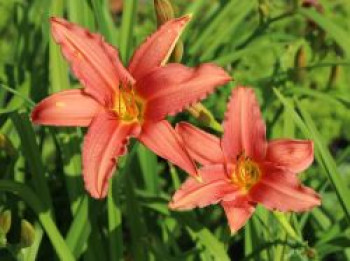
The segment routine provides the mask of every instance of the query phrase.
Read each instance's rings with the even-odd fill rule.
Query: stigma
[[[260,166],[254,161],[248,157],[243,153],[242,153],[238,158],[236,165],[232,173],[231,178],[231,182],[242,189],[243,189],[243,191],[247,192],[260,180],[262,173]]]

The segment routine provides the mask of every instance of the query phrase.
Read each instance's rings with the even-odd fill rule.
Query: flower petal
[[[123,67],[119,60],[117,50],[105,42],[99,34],[94,34],[77,25],[60,18],[51,18],[51,23],[52,33],[55,40],[61,47],[64,57],[70,62],[73,72],[79,79],[84,86],[86,91],[102,103],[108,102],[112,102],[113,96],[113,92],[118,92],[119,80],[121,78],[126,79],[124,78],[132,79],[132,78]]]
[[[180,18],[174,19],[169,21],[163,25],[140,46],[135,52],[132,58],[128,68],[133,77],[138,80],[155,68],[164,65],[167,61],[173,50],[177,41],[186,25],[191,19],[191,15],[187,15]]]
[[[197,176],[197,170],[195,165],[188,153],[180,136],[179,136],[168,122],[164,120],[165,121],[153,122],[146,122],[142,128],[141,134],[138,139],[146,146],[159,156],[164,158],[183,169],[190,175]]]
[[[182,122],[176,125],[176,130],[180,135],[185,142],[187,149],[192,157],[198,162],[204,165],[211,164],[220,163],[224,163],[224,157],[221,149],[220,142],[219,138],[215,136],[205,132],[194,126],[185,122]]]
[[[312,161],[313,163],[314,155],[313,142],[308,140],[303,140],[281,139],[275,139],[277,140],[270,141],[267,148],[266,161],[272,162],[287,168],[291,171],[295,173],[301,172],[311,165]]]
[[[261,180],[253,187],[251,189],[249,193],[252,201],[263,204],[267,208],[272,210],[302,212],[300,211],[305,211],[321,204],[320,197],[316,192],[309,188],[301,185],[296,175],[292,175],[287,169],[279,167],[270,163],[265,163],[263,173]]]
[[[213,64],[204,64],[196,68],[191,68],[178,64],[170,64],[168,65],[154,70],[143,78],[143,79],[136,83],[136,90],[138,95],[146,101],[145,116],[146,119],[157,120],[161,120],[168,114],[173,115],[181,111],[186,107],[204,98],[218,86],[226,83],[232,78],[222,69]]]
[[[227,111],[225,115],[224,130],[224,134],[222,140],[222,147],[226,157],[231,161],[235,161],[240,154],[244,152],[246,156],[250,157],[257,161],[262,160],[265,156],[267,144],[266,141],[266,127],[261,115],[260,109],[255,95],[253,89],[249,88],[239,87],[232,92],[231,100],[229,102]]]
[[[200,182],[190,176],[176,192],[173,197],[171,202],[169,204],[169,208],[179,210],[188,210],[197,207],[201,208],[207,206],[211,204],[215,204],[221,201],[226,196],[230,195],[234,195],[237,191],[235,187],[225,179],[214,179],[210,181],[206,182]],[[231,199],[234,196],[230,196]],[[206,173],[209,174],[209,172]]]
[[[230,229],[232,234],[236,232],[241,228],[242,228],[252,215],[255,211],[255,207],[247,202],[243,205],[238,207],[235,201],[223,201],[221,204],[224,209],[226,216],[228,220]]]
[[[209,183],[216,180],[225,180],[228,182],[229,182],[227,172],[226,174],[227,171],[226,167],[222,164],[216,164],[212,165],[207,165],[200,168],[199,171],[201,178],[204,183]]]
[[[46,98],[36,105],[32,112],[31,117],[32,121],[36,124],[48,125],[65,126],[80,126],[84,127],[89,125],[92,119],[98,112],[102,108],[100,104],[90,96],[85,94],[81,89],[73,89],[59,92],[50,96]]]
[[[106,196],[109,179],[113,173],[117,161],[116,157],[123,155],[126,151],[126,145],[129,137],[137,135],[140,129],[138,124],[132,123],[127,124],[117,120],[115,116],[106,112],[104,112],[97,115],[93,120],[85,137],[83,148],[83,172],[86,190],[87,189],[93,198],[102,198]]]

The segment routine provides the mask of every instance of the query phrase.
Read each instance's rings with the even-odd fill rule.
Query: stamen
[[[119,90],[119,92],[115,100],[114,108],[112,109],[118,116],[121,120],[128,121],[141,120],[142,116],[143,108],[143,102],[139,99],[136,96],[132,87],[132,86],[127,85],[122,85]]]
[[[231,181],[236,185],[247,191],[259,181],[261,177],[261,170],[258,164],[242,153],[238,158],[235,169],[234,170],[231,177]]]

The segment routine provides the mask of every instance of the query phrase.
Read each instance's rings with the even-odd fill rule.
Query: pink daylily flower
[[[240,229],[253,214],[256,204],[260,203],[270,210],[289,211],[301,212],[320,204],[320,196],[311,189],[303,186],[299,182],[296,174],[306,169],[313,162],[313,142],[308,140],[278,139],[266,142],[266,128],[253,90],[249,88],[238,87],[233,92],[225,117],[223,138],[220,139],[199,129],[188,123],[179,123],[175,129],[186,142],[187,148],[192,158],[203,166],[199,170],[203,180],[202,184],[190,176],[172,198],[169,207],[178,210],[187,210],[197,207],[204,207],[208,205],[220,203],[226,214],[232,234]]]
[[[124,68],[119,58],[118,51],[113,47],[104,41],[100,35],[91,33],[77,25],[60,18],[51,18],[51,27],[54,39],[60,45],[64,56],[70,63],[73,72],[85,88],[68,90],[54,94],[40,102],[34,109],[32,113],[32,121],[37,124],[63,126],[74,126],[89,127],[83,146],[83,174],[86,188],[93,197],[102,198],[106,196],[109,179],[115,169],[117,157],[125,153],[127,141],[131,137],[135,137],[157,154],[186,170],[189,174],[194,176],[198,175],[196,167],[184,147],[181,139],[168,122],[163,119],[168,115],[173,115],[203,98],[218,86],[227,83],[230,79],[229,75],[222,69],[213,64],[203,64],[195,68],[189,68],[180,64],[165,64],[184,28],[190,19],[189,15],[167,22],[145,41],[135,52],[128,67]]]

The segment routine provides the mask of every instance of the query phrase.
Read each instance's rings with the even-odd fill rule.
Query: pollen
[[[237,161],[236,167],[235,167],[233,172],[231,178],[232,183],[238,186],[247,192],[260,180],[262,172],[258,164],[248,157],[247,158],[244,154],[240,155]]]

